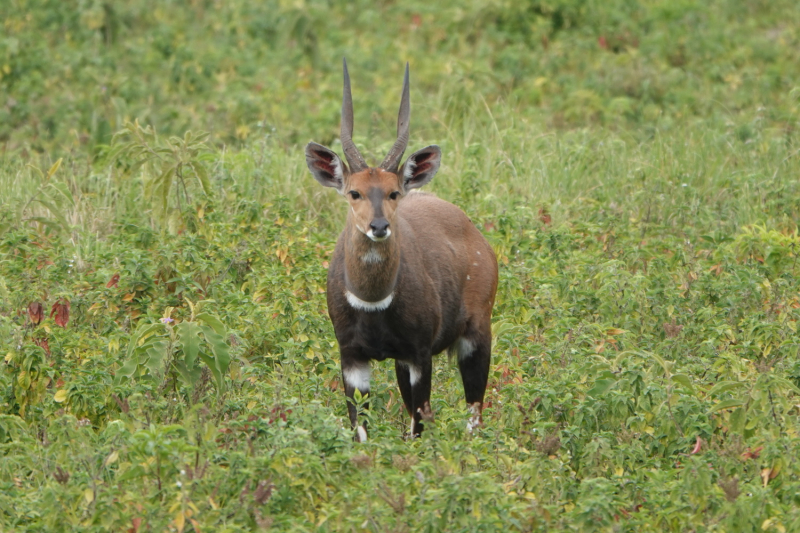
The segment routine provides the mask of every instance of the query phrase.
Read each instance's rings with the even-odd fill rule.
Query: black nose
[[[373,220],[370,224],[370,228],[372,231],[374,237],[381,238],[386,236],[389,225],[388,221],[383,218]]]

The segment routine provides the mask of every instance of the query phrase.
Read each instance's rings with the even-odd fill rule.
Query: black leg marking
[[[417,379],[411,379],[412,383],[411,388],[412,395],[411,410],[412,415],[411,434],[411,439],[422,434],[424,427],[421,420],[430,421],[434,420],[430,404],[431,385],[432,373],[432,360],[429,354],[420,364],[413,369],[410,374]]]

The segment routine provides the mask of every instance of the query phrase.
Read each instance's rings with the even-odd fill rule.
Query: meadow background
[[[660,0],[286,1],[5,0],[0,12],[0,531],[444,531],[800,531],[800,363],[798,359],[800,167],[800,6],[793,0]],[[420,440],[402,440],[407,421],[389,363],[374,365],[370,442],[354,444],[346,418],[334,333],[325,313],[325,268],[346,212],[334,192],[321,189],[306,170],[302,146],[311,139],[338,150],[342,56],[349,60],[355,103],[355,140],[368,160],[379,161],[392,144],[404,62],[411,65],[411,151],[433,142],[443,147],[443,167],[428,189],[462,207],[485,234],[500,259],[500,285],[494,313],[494,349],[484,428],[470,437],[456,365],[444,355],[436,359],[432,401],[436,419]]]

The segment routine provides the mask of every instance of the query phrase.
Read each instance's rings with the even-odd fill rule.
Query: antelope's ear
[[[349,174],[349,170],[336,153],[329,149],[317,143],[311,142],[305,148],[306,163],[309,169],[315,178],[322,186],[335,188],[341,193],[343,189],[345,176]]]
[[[421,187],[429,182],[434,176],[439,168],[441,160],[441,149],[436,145],[431,145],[416,152],[409,157],[400,169],[400,174],[405,191],[415,188]]]

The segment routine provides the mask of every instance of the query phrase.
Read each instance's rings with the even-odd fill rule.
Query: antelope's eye
[[[361,196],[358,192],[353,190],[348,193],[350,194],[352,199],[356,200],[361,198]]]
[[[398,191],[393,191],[389,196],[390,199],[393,200],[397,200],[400,194]]]

